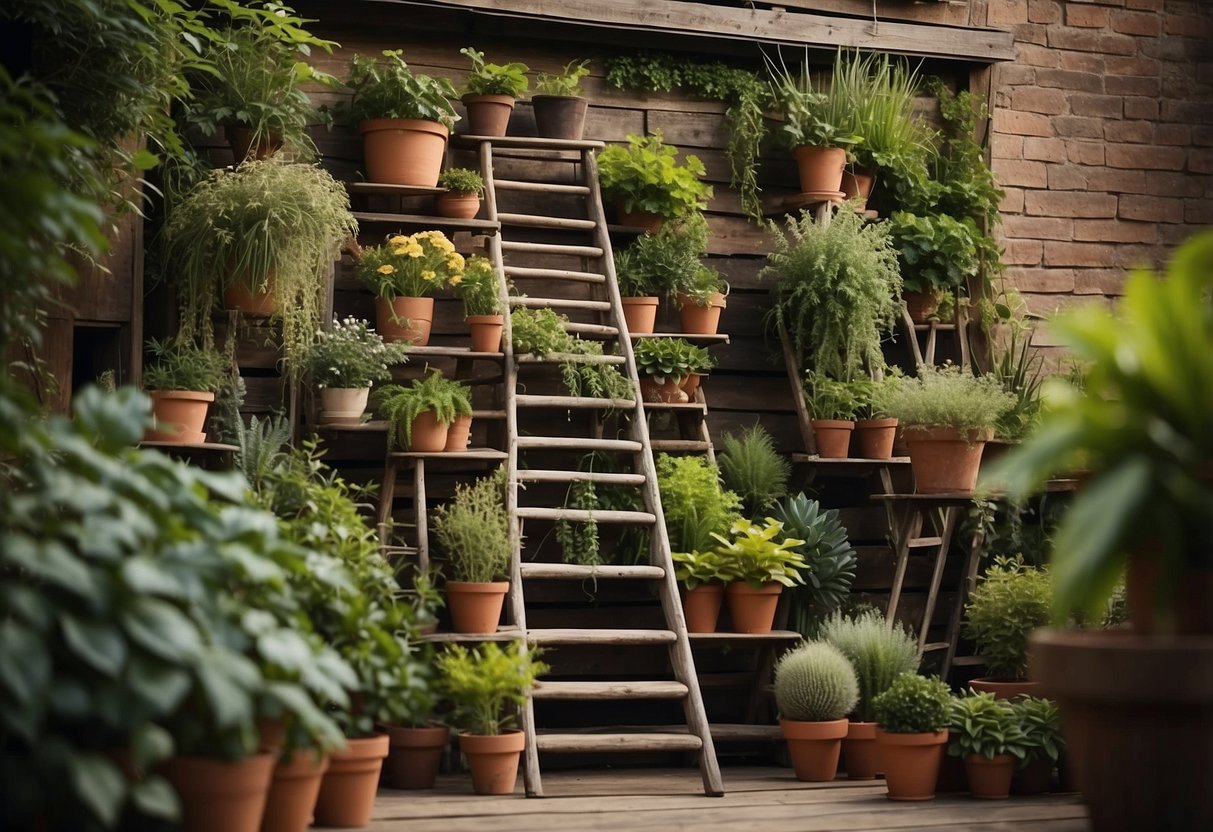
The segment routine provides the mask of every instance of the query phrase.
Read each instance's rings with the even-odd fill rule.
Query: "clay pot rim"
[[[443,725],[411,726],[400,726],[386,724],[379,726],[388,734],[390,747],[419,748],[443,747],[449,740],[451,732],[449,726]]]
[[[482,324],[484,325],[504,323],[504,315],[499,313],[490,315],[465,315],[465,322],[472,324]]]
[[[492,735],[483,735],[459,731],[458,736],[460,748],[464,753],[493,753],[520,752],[525,749],[525,735],[521,729],[507,729],[500,734]]]
[[[994,434],[994,427],[966,429],[938,425],[930,426],[902,425],[903,438],[907,441],[949,441],[964,442],[971,444],[990,441]]]
[[[877,723],[873,721],[863,721],[849,720],[847,738],[855,740],[876,740]]]
[[[702,306],[696,302],[688,295],[680,293],[677,298],[680,308],[687,306],[703,309],[712,307],[727,308],[727,295],[722,292],[715,292],[710,296],[708,304]]]
[[[360,133],[364,133],[385,130],[411,130],[419,132],[426,132],[442,136],[444,140],[450,135],[450,130],[442,122],[424,119],[375,118],[359,121],[358,128]]]
[[[822,419],[812,419],[811,423],[815,429],[854,430],[856,426],[856,422],[852,420]]]
[[[481,593],[482,594],[496,594],[508,590],[509,585],[509,581],[473,582],[447,580],[444,585],[448,590],[452,589],[469,594]]]
[[[684,585],[683,589],[687,592],[692,592],[704,594],[722,594],[725,590],[725,584],[720,581],[711,581],[702,583],[692,589],[688,589]]]
[[[899,420],[895,417],[884,417],[886,418],[863,419],[855,421],[856,429],[884,429],[897,427]]]
[[[472,103],[491,103],[504,104],[508,103],[512,110],[517,100],[514,96],[502,94],[476,94],[468,93],[461,96],[460,101],[465,104]]]
[[[825,741],[840,740],[847,737],[849,721],[844,717],[834,720],[815,721],[793,720],[781,717],[779,722],[784,738],[790,740],[812,740]]]
[[[846,152],[845,148],[830,146],[806,145],[798,145],[792,148],[792,153],[794,157],[798,159],[803,153],[815,153],[819,152],[830,153],[834,155],[841,153],[845,156]]]
[[[909,733],[889,732],[882,729],[878,726],[875,733],[877,741],[890,745],[911,746],[922,746],[941,745],[947,743],[949,736],[949,732],[947,728],[932,732],[917,732]]]
[[[588,98],[584,96],[572,95],[564,95],[542,94],[537,93],[532,95],[530,100],[533,102],[536,100],[583,100],[588,101]]]
[[[462,191],[448,190],[435,196],[440,199],[455,200],[465,200],[474,199],[478,202],[482,199],[481,195],[475,191]]]
[[[369,736],[345,738],[346,747],[332,749],[331,758],[334,762],[359,759],[380,758],[386,757],[390,748],[389,734],[382,732],[378,732]]]
[[[160,399],[169,398],[196,401],[213,402],[215,399],[215,394],[211,392],[182,390],[149,390],[146,391],[150,398],[155,399]]]
[[[660,300],[660,296],[621,296],[621,301],[624,305],[655,306],[659,305]]]

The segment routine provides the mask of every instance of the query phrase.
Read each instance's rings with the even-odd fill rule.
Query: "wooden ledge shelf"
[[[437,229],[448,229],[472,231],[492,235],[500,230],[500,222],[487,220],[447,218],[430,215],[355,211],[351,213],[361,225],[398,225],[402,227],[423,227]]]
[[[495,642],[506,642],[522,640],[522,632],[515,626],[500,626],[496,632],[482,634],[439,632],[419,636],[420,641],[434,643],[472,643]]]
[[[846,467],[851,466],[858,467],[887,465],[902,466],[910,464],[910,457],[894,457],[887,459],[848,458],[823,458],[814,454],[792,453],[792,463],[799,464]]]
[[[321,430],[337,432],[387,432],[389,423],[385,420],[374,419],[358,424],[316,424],[316,430]],[[474,410],[472,415],[473,421],[478,419],[489,420],[505,420],[506,414],[504,410]]]
[[[407,354],[411,360],[417,358],[446,358],[500,361],[505,357],[503,352],[475,352],[467,347],[426,346],[409,346]]]
[[[577,150],[600,149],[605,147],[605,142],[594,140],[575,140],[520,136],[484,136],[469,134],[455,134],[449,139],[454,146],[473,146],[488,142],[498,147],[555,150]]]
[[[679,338],[692,342],[706,343],[710,346],[730,343],[730,338],[728,334],[721,333],[707,334],[701,333],[655,332],[653,333],[629,333],[630,340],[634,341],[646,338],[658,338],[662,339]]]
[[[799,632],[784,630],[774,630],[767,633],[747,633],[725,632],[703,633],[689,633],[688,636],[692,644],[700,643],[709,644],[733,642],[792,642],[802,640],[803,636]]]
[[[169,452],[173,451],[184,452],[215,453],[236,453],[240,450],[238,446],[229,444],[212,442],[190,443],[167,441],[145,440],[138,443],[138,447],[142,448],[162,450]]]
[[[379,183],[359,181],[346,181],[344,184],[348,192],[352,194],[402,197],[435,195],[448,192],[446,188]]]
[[[646,411],[665,411],[684,412],[707,413],[707,404],[693,401],[684,403],[650,402],[644,402],[643,405]]]
[[[389,453],[388,457],[392,459],[412,460],[467,461],[471,460],[488,461],[501,461],[509,458],[506,453],[495,449],[483,448],[472,448],[465,451],[414,452],[410,451],[398,451]]]

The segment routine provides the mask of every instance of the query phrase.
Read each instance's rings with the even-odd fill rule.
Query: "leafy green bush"
[[[478,196],[482,194],[485,186],[484,181],[479,172],[468,168],[448,168],[440,173],[437,185],[455,194],[474,194]]]
[[[1022,764],[1040,760],[1057,761],[1065,745],[1061,730],[1061,720],[1059,708],[1055,702],[1044,698],[1020,696],[1010,702],[1021,734],[1019,743],[1023,751]]]
[[[727,431],[722,438],[722,447],[718,462],[725,486],[741,497],[746,516],[753,519],[761,517],[780,499],[786,495],[791,471],[790,463],[776,448],[772,437],[761,425],[757,424],[738,435]]]
[[[998,380],[988,375],[977,376],[956,366],[946,366],[939,369],[923,366],[917,377],[903,379],[888,396],[886,407],[889,414],[898,418],[902,427],[951,427],[963,431],[990,429],[1014,406],[1014,398],[1003,389]]]
[[[450,425],[458,415],[471,416],[472,412],[470,388],[460,382],[445,378],[440,371],[435,370],[425,377],[411,381],[408,387],[393,384],[384,386],[376,391],[380,412],[390,422],[389,435],[393,447],[407,448],[411,442],[412,422],[423,412],[432,412],[441,424]]]
[[[1052,609],[1052,578],[1046,569],[1026,565],[1021,556],[1010,558],[999,556],[976,585],[965,608],[965,636],[974,640],[979,654],[985,659],[988,676],[1001,680],[1021,680],[1026,678],[1028,639],[1032,631],[1049,623]]]
[[[628,246],[615,252],[615,266],[621,294],[629,297],[662,296],[672,297],[680,293],[692,293],[703,281],[701,274],[706,270],[702,262],[707,252],[709,229],[703,214],[696,209],[680,220],[664,223],[657,232],[642,235]]]
[[[359,256],[356,271],[358,278],[380,297],[388,299],[396,297],[424,297],[440,290],[462,275],[467,261],[457,252],[454,245],[441,231],[431,230],[408,235],[392,235],[381,245],[364,249]]]
[[[465,87],[465,95],[506,95],[517,99],[524,97],[528,89],[529,83],[526,74],[530,69],[525,63],[513,62],[503,65],[485,62],[484,53],[466,46],[459,51],[471,62],[471,71]]]
[[[856,418],[861,406],[861,397],[866,386],[872,382],[866,379],[858,379],[854,381],[835,381],[825,374],[809,370],[806,374],[807,386],[805,392],[806,403],[813,419],[850,421]]]
[[[511,336],[515,354],[529,353],[539,356],[566,354],[571,358],[561,363],[561,377],[571,395],[627,400],[635,396],[633,385],[614,365],[578,362],[573,356],[586,355],[603,355],[602,342],[582,340],[565,331],[564,325],[569,319],[548,308],[534,309],[519,307],[511,312]]]
[[[892,733],[911,733],[934,732],[945,729],[949,724],[953,698],[947,685],[936,677],[924,677],[908,671],[896,677],[885,691],[876,696],[872,703],[874,717],[882,730]]]
[[[354,93],[348,105],[349,120],[356,125],[362,121],[381,118],[430,120],[440,122],[450,130],[458,118],[451,101],[459,97],[449,80],[413,73],[404,61],[401,50],[383,50],[383,61],[355,55],[351,61],[349,77],[345,84]]]
[[[792,148],[803,146],[848,148],[863,141],[863,137],[850,132],[849,126],[853,121],[850,102],[841,83],[827,83],[821,78],[814,82],[809,70],[809,53],[806,47],[799,72],[791,71],[780,57],[779,64],[766,55],[775,104],[783,117],[783,123],[776,134],[782,144]],[[838,77],[842,60],[841,48],[835,62],[834,76]]]
[[[604,198],[619,204],[624,211],[653,213],[667,219],[676,219],[705,208],[713,190],[711,186],[700,181],[707,171],[700,158],[688,153],[680,165],[677,160],[678,149],[663,143],[661,133],[657,131],[649,136],[628,135],[628,146],[612,145],[599,152],[598,160],[599,176]]]
[[[452,580],[485,583],[500,579],[508,574],[511,552],[508,517],[505,510],[503,473],[480,478],[473,483],[457,483],[453,499],[431,512],[431,528],[435,538],[447,556]]]
[[[806,636],[812,630],[814,621],[823,613],[838,608],[848,595],[856,572],[857,556],[849,541],[846,528],[840,523],[838,509],[823,510],[818,502],[800,494],[786,497],[772,507],[772,515],[783,524],[786,536],[804,541],[798,548],[807,565],[805,585],[792,588],[789,612],[789,626]]]
[[[580,85],[581,79],[590,74],[589,59],[578,61],[571,61],[558,72],[554,73],[538,73],[536,80],[536,88],[537,94],[556,96],[582,96],[584,92]]]
[[[851,661],[859,682],[859,697],[855,711],[855,720],[870,722],[877,719],[874,703],[902,674],[915,674],[920,663],[916,639],[901,625],[890,627],[879,612],[872,610],[848,617],[837,611],[822,624],[819,637],[835,646]]]
[[[1002,754],[1010,754],[1020,761],[1024,758],[1023,737],[1015,709],[1010,701],[995,698],[993,693],[976,693],[971,691],[953,700],[951,716],[949,722],[949,754],[962,758],[971,755],[977,755],[989,759]]]
[[[368,388],[372,382],[391,378],[389,367],[407,362],[408,345],[403,343],[387,343],[363,320],[348,317],[342,320],[334,320],[331,329],[318,333],[316,342],[305,354],[305,362],[313,383],[322,388]]]
[[[638,338],[633,347],[638,371],[645,375],[650,376],[660,385],[668,380],[680,381],[702,368],[707,358],[705,349],[696,346],[681,338],[651,338]]]
[[[455,707],[455,722],[472,735],[499,735],[515,725],[514,709],[526,705],[529,691],[540,676],[550,669],[537,659],[538,652],[519,641],[508,644],[503,648],[493,641],[470,649],[456,643],[445,649],[438,660],[442,691]]]
[[[147,390],[172,391],[218,392],[231,374],[230,364],[224,356],[212,350],[197,346],[190,340],[179,336],[162,340],[151,339],[146,346],[151,357],[144,374],[144,384]]]
[[[917,215],[902,211],[892,213],[887,224],[889,235],[898,252],[905,291],[934,294],[950,291],[966,291],[967,281],[979,274],[979,262],[976,241],[981,235],[975,223],[971,219],[958,220],[945,214],[931,214]]]
[[[457,295],[463,303],[465,316],[501,314],[503,309],[497,270],[490,260],[481,256],[467,257],[462,275],[452,277],[451,282]]]
[[[768,517],[763,525],[757,525],[743,519],[735,521],[729,529],[732,540],[714,532],[710,535],[719,543],[715,550],[724,557],[724,576],[733,581],[743,581],[755,587],[774,581],[788,588],[805,582],[800,572],[808,567],[797,549],[804,541],[784,536],[782,523]]]
[[[833,646],[825,642],[808,642],[785,653],[776,664],[774,670],[774,692],[780,715],[783,719],[802,721],[827,721],[841,719],[851,712],[858,698],[858,686],[855,672],[847,658]]]
[[[704,551],[673,552],[672,557],[675,564],[675,576],[690,590],[709,583],[727,581],[729,577],[728,567],[729,557],[715,550]]]
[[[717,467],[704,458],[695,456],[677,457],[662,453],[656,460],[657,479],[667,531],[672,551],[689,553],[704,552],[714,548],[715,542],[711,532],[728,530],[735,520],[739,518],[740,500],[736,494],[723,488]]]

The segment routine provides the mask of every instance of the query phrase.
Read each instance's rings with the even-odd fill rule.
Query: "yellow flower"
[[[451,253],[446,262],[447,267],[453,271],[459,272],[464,269],[465,263],[463,256],[457,253]]]
[[[420,273],[420,277],[424,280],[429,281],[434,281],[437,277],[436,273],[432,270],[424,270]]]
[[[455,249],[454,244],[444,237],[443,237],[433,239],[434,246],[444,253],[452,253]]]
[[[402,247],[397,247],[392,250],[392,255],[399,257],[405,256],[407,249]]]
[[[400,246],[406,244],[409,240],[409,238],[403,235],[395,235],[388,239],[388,243],[394,246]]]
[[[386,275],[392,274],[395,272],[395,268],[389,264],[384,264],[377,268],[378,273]]]
[[[451,277],[449,281],[449,285],[454,286],[459,286],[463,279],[460,275],[456,275]]]

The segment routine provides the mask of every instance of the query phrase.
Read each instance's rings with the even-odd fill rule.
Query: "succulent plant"
[[[885,731],[891,733],[917,733],[938,731],[949,725],[952,709],[952,697],[949,687],[936,677],[925,677],[912,673],[903,673],[895,679],[889,688],[875,699],[873,704],[877,723]]]
[[[847,658],[835,647],[825,642],[807,642],[785,654],[775,667],[775,697],[781,715],[786,719],[812,722],[835,720],[845,717],[854,707],[858,698],[858,685],[855,672]]]

